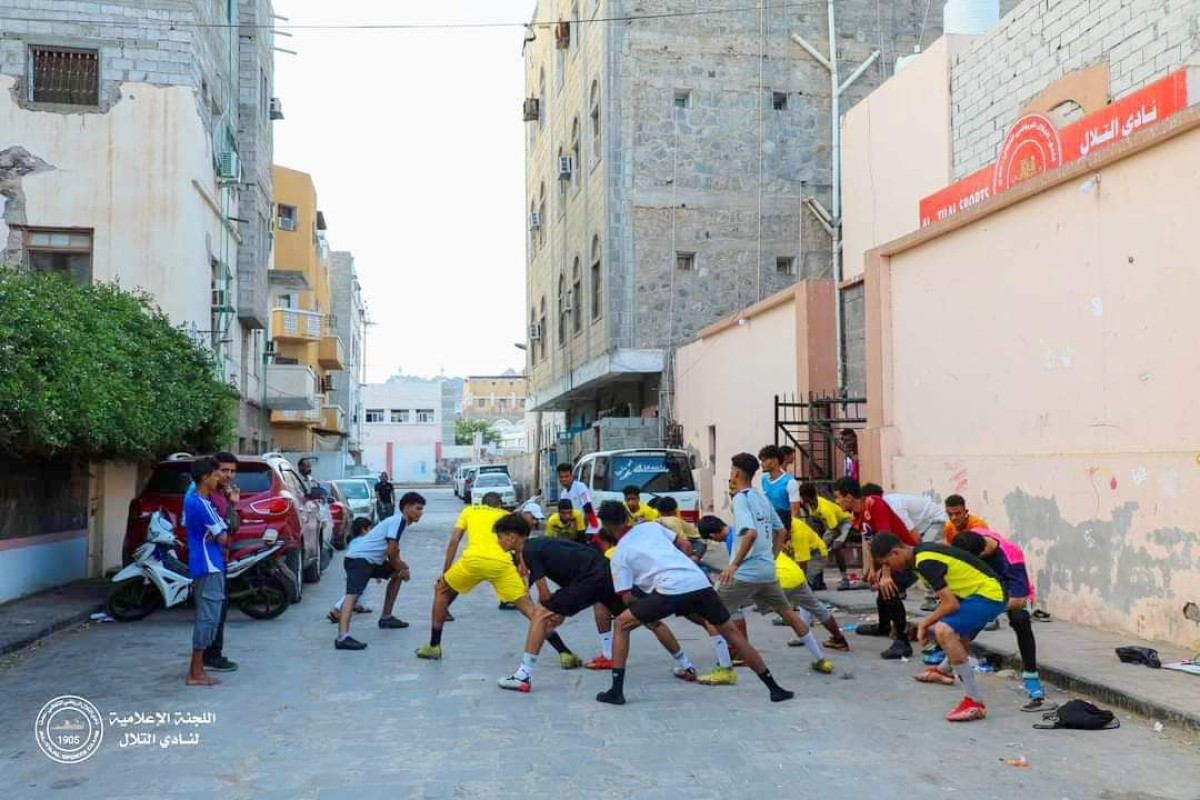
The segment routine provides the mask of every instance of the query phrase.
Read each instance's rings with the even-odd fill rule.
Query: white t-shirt
[[[585,514],[585,520],[587,524],[587,533],[592,534],[598,532],[599,526],[589,519],[584,511],[584,507],[593,503],[589,490],[586,485],[576,479],[567,491],[565,496],[572,501],[573,508]]]
[[[712,587],[701,569],[687,556],[674,545],[676,534],[657,522],[645,522],[632,527],[621,539],[612,555],[611,568],[615,591],[620,592],[629,591],[635,587],[645,592],[656,592],[666,595],[679,595]]]
[[[943,506],[923,496],[894,493],[884,495],[884,499],[887,504],[911,530],[915,530],[919,533],[924,531],[932,525],[942,526],[948,519]]]
[[[364,559],[373,564],[383,564],[387,558],[388,541],[393,540],[399,541],[406,527],[406,522],[402,513],[395,513],[366,533],[351,541],[346,551],[346,558],[359,558]]]

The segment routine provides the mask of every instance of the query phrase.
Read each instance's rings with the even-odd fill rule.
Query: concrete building
[[[0,1],[0,264],[64,272],[79,281],[107,281],[149,293],[166,314],[215,352],[219,373],[242,394],[240,450],[257,450],[265,440],[258,408],[266,311],[265,277],[271,257],[269,222],[256,212],[270,204],[271,184],[261,170],[271,159],[273,113],[272,8],[269,0],[202,2],[195,0],[111,0],[65,4]],[[87,521],[69,530],[31,530],[0,555],[0,600],[119,563],[127,506],[138,486],[133,465],[76,465],[85,471],[85,514],[57,516]]]
[[[510,370],[502,375],[494,376],[468,376],[463,383],[462,408],[462,418],[470,420],[478,419],[487,420],[521,420],[525,415],[528,379]]]
[[[826,6],[719,9],[715,3],[661,2],[648,17],[644,6],[625,0],[540,0],[533,19],[534,38],[525,42],[527,146],[528,294],[530,405],[533,410],[565,412],[568,437],[562,458],[611,443],[656,444],[679,441],[679,430],[668,417],[679,372],[672,353],[703,328],[804,279],[831,278],[832,136],[830,71],[795,40],[796,35],[828,53],[830,36]],[[841,82],[850,86],[838,99],[848,108],[889,75],[895,58],[937,38],[940,18],[926,15],[921,3],[837,2],[836,45]],[[851,82],[851,70],[874,58]]]
[[[343,409],[346,416],[347,436],[345,444],[350,463],[361,466],[363,441],[362,431],[363,417],[361,390],[365,375],[366,309],[352,253],[334,250],[330,255],[331,307],[331,326],[343,343],[346,356],[344,370],[332,372],[332,390],[328,398],[331,405]]]
[[[374,474],[385,470],[395,483],[431,484],[438,480],[439,464],[443,457],[442,380],[395,376],[382,384],[367,384],[362,387],[361,394],[364,409],[363,442],[363,464]]]

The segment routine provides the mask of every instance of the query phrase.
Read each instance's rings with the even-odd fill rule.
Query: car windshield
[[[370,493],[368,485],[363,481],[346,481],[337,483],[347,498],[356,500],[361,499],[370,499]]]
[[[623,488],[630,485],[638,486],[643,493],[654,493],[695,491],[689,459],[684,454],[665,453],[663,454],[643,454],[613,455],[612,460],[612,484]]]
[[[507,487],[512,484],[506,475],[494,473],[487,473],[479,476],[474,482],[474,486],[478,488],[495,487]]]
[[[157,465],[146,487],[146,493],[166,495],[183,495],[191,482],[191,461],[183,461]],[[271,478],[270,469],[266,464],[250,463],[239,464],[234,481],[240,491],[244,494],[255,494],[269,491],[271,487]]]

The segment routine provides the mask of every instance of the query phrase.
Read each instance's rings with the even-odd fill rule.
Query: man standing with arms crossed
[[[228,525],[219,515],[213,505],[212,498],[221,485],[217,465],[212,458],[205,457],[196,460],[191,467],[195,491],[185,497],[184,514],[187,534],[189,575],[193,578],[193,595],[195,607],[195,621],[190,665],[185,682],[190,686],[213,686],[220,682],[206,673],[204,666],[204,653],[214,642],[226,597],[224,583],[225,558],[224,553],[228,545]]]
[[[560,463],[556,469],[557,479],[565,497],[571,500],[573,509],[583,513],[586,524],[587,543],[598,548],[603,552],[605,548],[598,540],[597,534],[600,526],[589,490],[583,483],[573,478],[571,465],[567,463]]]

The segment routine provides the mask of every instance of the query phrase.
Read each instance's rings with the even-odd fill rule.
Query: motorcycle
[[[120,621],[134,621],[146,617],[162,604],[168,609],[184,603],[190,597],[193,582],[187,566],[175,555],[178,544],[170,516],[159,509],[152,515],[146,541],[135,550],[134,560],[113,577],[106,604],[109,615]],[[226,590],[229,602],[254,619],[272,619],[283,613],[289,605],[289,592],[285,577],[280,573],[275,558],[282,550],[283,544],[278,541],[278,531],[268,528],[261,539],[241,547],[233,553],[226,570]]]

